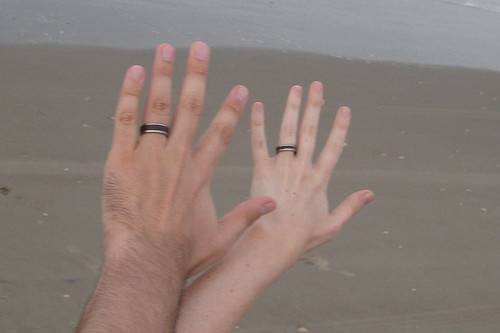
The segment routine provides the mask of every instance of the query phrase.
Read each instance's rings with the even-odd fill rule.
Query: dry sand
[[[321,140],[325,139],[337,105],[348,104],[354,109],[354,121],[347,148],[331,185],[332,204],[354,190],[367,187],[377,192],[377,202],[357,217],[335,241],[309,254],[268,291],[251,310],[235,332],[455,332],[500,332],[500,105],[500,73],[453,68],[353,61],[315,55],[250,49],[215,49],[209,85],[205,125],[232,84],[243,83],[251,89],[253,98],[266,102],[270,144],[276,144],[278,126],[287,90],[293,84],[306,84],[315,79],[325,81],[327,102],[321,126]],[[124,69],[132,63],[150,64],[152,52],[79,47],[6,47],[0,47],[0,100],[2,104],[0,170],[0,332],[69,332],[75,324],[98,275],[101,260],[99,196],[101,168],[109,146],[115,100]],[[248,119],[247,114],[217,174],[214,190],[221,213],[247,196],[250,174]],[[178,65],[177,79],[184,65]]]

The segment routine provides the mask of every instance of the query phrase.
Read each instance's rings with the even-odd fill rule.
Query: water
[[[127,48],[150,48],[158,42],[169,41],[178,46],[185,46],[195,39],[202,39],[215,46],[272,48],[288,51],[302,51],[325,54],[341,57],[432,64],[453,65],[500,70],[500,44],[497,37],[500,30],[499,0],[377,0],[317,0],[313,1],[291,0],[262,0],[258,1],[234,0],[182,0],[89,0],[84,2],[73,0],[0,0],[0,43],[70,44]]]

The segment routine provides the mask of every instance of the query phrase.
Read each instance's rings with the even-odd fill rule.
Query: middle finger
[[[191,47],[189,53],[186,74],[182,87],[179,103],[172,130],[172,133],[170,142],[175,142],[176,147],[182,151],[191,149],[191,145],[197,128],[200,116],[202,111],[205,93],[207,76],[210,51],[208,46],[202,42],[195,42]]]
[[[299,138],[299,143],[298,158],[304,161],[310,162],[315,148],[317,131],[321,109],[324,103],[323,96],[323,84],[318,81],[314,81],[310,86],[307,105],[302,120]]]

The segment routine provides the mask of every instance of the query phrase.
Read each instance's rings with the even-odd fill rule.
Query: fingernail
[[[312,84],[314,90],[316,90],[318,92],[322,92],[323,88],[323,83],[319,81],[314,81]]]
[[[248,90],[246,87],[240,85],[238,86],[237,86],[234,93],[236,95],[234,95],[237,100],[241,102],[245,102],[248,96],[249,91]]]
[[[276,208],[276,205],[272,200],[261,205],[261,212],[262,214],[266,214],[272,211]]]
[[[173,62],[174,58],[174,49],[171,45],[167,44],[165,44],[161,46],[161,50],[160,51],[162,60],[166,62]]]
[[[296,96],[300,97],[302,93],[302,87],[299,85],[293,85],[291,89],[293,94]]]
[[[263,112],[263,109],[264,107],[262,102],[255,102],[253,105],[253,111],[256,112]]]
[[[366,191],[363,195],[363,200],[364,200],[366,204],[368,204],[374,201],[375,197],[374,198],[374,193],[370,191]]]
[[[208,60],[209,54],[209,48],[205,43],[201,42],[196,42],[195,46],[194,47],[194,53],[195,57],[199,60],[204,61]]]
[[[351,112],[350,108],[345,106],[344,106],[339,109],[341,110],[339,110],[342,116],[348,116]]]
[[[142,66],[136,65],[135,65],[131,67],[128,72],[128,77],[133,80],[138,82],[141,83],[144,81],[144,77],[145,75]]]

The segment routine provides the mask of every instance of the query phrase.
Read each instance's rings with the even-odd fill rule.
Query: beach
[[[262,0],[250,2],[242,0],[89,0],[84,2],[64,0],[0,0],[0,142],[0,333],[71,333],[96,282],[102,262],[100,196],[102,169],[110,145],[116,99],[125,70],[134,63],[150,68],[155,44],[168,41],[178,48],[173,94],[177,97],[185,65],[186,48],[193,40],[203,40],[213,47],[207,94],[200,130],[206,127],[232,85],[245,84],[251,92],[250,102],[264,101],[270,151],[277,143],[279,126],[288,90],[294,83],[307,87],[313,79],[325,82],[325,102],[319,130],[318,149],[324,143],[338,106],[347,105],[353,109],[353,121],[343,155],[328,190],[332,208],[353,191],[368,188],[376,192],[376,201],[355,217],[335,240],[307,254],[260,298],[233,332],[240,333],[388,333],[417,332],[490,333],[500,331],[500,77],[500,0],[340,1]],[[220,216],[248,197],[252,168],[249,126],[249,106],[214,178],[213,192]]]
[[[334,241],[307,254],[254,305],[235,332],[445,332],[496,332],[500,327],[500,268],[498,264],[500,224],[499,194],[500,190],[500,73],[486,70],[343,59],[319,54],[250,48],[214,48],[205,111],[201,126],[205,127],[232,84],[240,83],[249,87],[252,100],[265,102],[270,146],[276,144],[278,127],[288,88],[294,84],[308,85],[312,80],[322,80],[326,88],[319,142],[323,144],[338,105],[350,105],[353,110],[353,123],[345,152],[329,186],[332,206],[354,190],[370,187],[377,195],[376,202],[356,217]],[[0,226],[0,332],[69,332],[76,324],[82,309],[97,279],[101,262],[101,234],[99,197],[102,167],[110,143],[116,97],[123,74],[128,65],[138,63],[151,67],[152,50],[130,50],[80,46],[9,45],[0,47],[0,64],[10,64],[1,70],[0,97],[2,104],[0,171],[0,200],[2,219]],[[251,173],[249,134],[248,108],[214,180],[213,192],[221,214],[248,196]],[[175,92],[184,68],[185,49],[179,51],[175,77]]]

